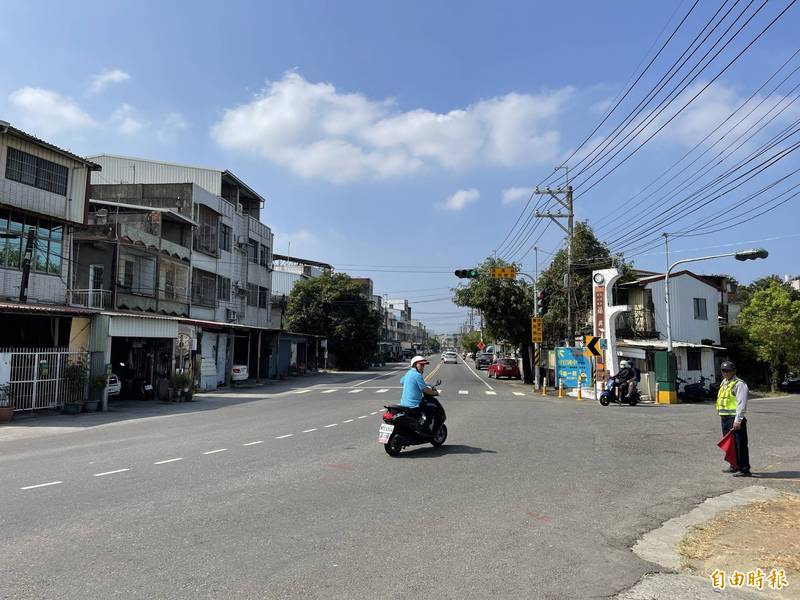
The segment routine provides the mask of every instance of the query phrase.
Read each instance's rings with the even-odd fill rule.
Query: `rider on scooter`
[[[433,418],[424,407],[420,409],[420,405],[425,394],[436,396],[438,391],[426,383],[423,376],[424,368],[429,362],[423,357],[418,355],[412,358],[409,371],[401,378],[403,389],[400,405],[411,409],[412,414],[420,414],[420,411],[424,417],[423,423],[427,421],[429,429],[433,431]]]
[[[619,385],[622,393],[622,398],[619,400],[627,400],[633,392],[637,382],[637,374],[635,369],[631,365],[629,361],[623,359],[620,363],[620,370],[615,377],[615,378]]]

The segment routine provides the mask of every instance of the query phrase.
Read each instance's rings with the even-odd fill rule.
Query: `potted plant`
[[[107,385],[107,377],[104,375],[96,375],[90,381],[90,397],[84,404],[84,409],[88,412],[96,411],[100,402],[102,401],[104,391]]]
[[[7,423],[12,420],[14,408],[12,403],[11,388],[10,384],[0,384],[0,423]]]
[[[85,399],[86,389],[86,385],[88,378],[88,369],[85,359],[79,358],[67,364],[62,370],[67,396],[64,403],[64,412],[68,414],[77,414],[81,412]]]
[[[189,372],[176,372],[172,377],[172,387],[177,401],[191,401],[191,389],[193,382],[193,378]]]

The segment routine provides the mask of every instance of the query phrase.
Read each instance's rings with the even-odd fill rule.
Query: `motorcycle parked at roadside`
[[[686,380],[679,377],[676,379],[679,399],[689,402],[702,402],[710,396],[710,390],[707,390],[705,386],[706,378],[701,375],[698,382],[691,382],[691,379]],[[684,386],[681,388],[681,383]]]
[[[446,415],[444,409],[438,400],[436,396],[424,394],[418,410],[396,404],[389,404],[385,405],[386,410],[383,414],[383,422],[379,429],[378,442],[384,444],[385,451],[391,456],[398,456],[402,449],[409,446],[429,443],[436,447],[441,446],[447,438]],[[433,387],[434,389],[442,383],[439,379]]]

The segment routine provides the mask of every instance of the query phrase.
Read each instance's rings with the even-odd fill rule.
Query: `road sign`
[[[537,343],[541,343],[543,340],[543,321],[542,317],[532,317],[531,322],[532,342]]]
[[[479,349],[479,350],[483,351],[486,346],[483,341],[480,341],[476,344]]]
[[[591,363],[582,352],[580,348],[562,347],[558,347],[555,351],[556,357],[556,373],[557,381],[560,379],[564,387],[569,388],[577,387],[579,379],[591,385],[592,380],[591,373]]]
[[[585,345],[586,349],[584,353],[586,357],[590,358],[595,357],[601,356],[601,352],[600,347],[601,338],[594,336],[585,336]]]
[[[517,274],[516,267],[492,267],[490,270],[490,276],[493,278],[498,278],[515,279]]]

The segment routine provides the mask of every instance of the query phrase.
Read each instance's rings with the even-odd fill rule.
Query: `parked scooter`
[[[447,438],[446,415],[444,409],[435,396],[424,394],[418,411],[398,404],[385,404],[386,411],[383,415],[383,422],[379,429],[378,441],[383,444],[386,452],[391,456],[398,456],[402,449],[409,446],[429,443],[436,447],[441,446]],[[442,383],[439,379],[433,387],[434,388]]]
[[[709,397],[709,391],[705,387],[706,378],[701,375],[698,382],[692,383],[679,377],[677,378],[678,388],[678,397],[682,400],[690,402],[702,402]],[[680,384],[684,384],[681,389]]]
[[[612,402],[622,405],[625,400],[631,406],[635,406],[640,400],[640,395],[637,384],[635,385],[629,397],[624,397],[624,393],[621,389],[623,384],[614,376],[609,381],[605,390],[600,394],[599,401],[603,406],[607,406]]]

